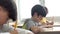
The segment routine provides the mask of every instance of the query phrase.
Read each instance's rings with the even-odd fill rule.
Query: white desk
[[[43,28],[44,32],[51,32],[56,31],[60,31],[60,23],[56,22],[52,25],[55,25],[51,28]]]

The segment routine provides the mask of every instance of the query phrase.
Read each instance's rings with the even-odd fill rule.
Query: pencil
[[[16,20],[14,27],[14,31],[17,27],[17,21]]]

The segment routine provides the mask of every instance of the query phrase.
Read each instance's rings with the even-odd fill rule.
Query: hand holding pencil
[[[9,33],[12,34],[18,34],[17,29],[16,31],[17,25],[17,20],[14,25],[14,30]]]
[[[14,31],[17,27],[17,21],[16,20],[14,27]]]

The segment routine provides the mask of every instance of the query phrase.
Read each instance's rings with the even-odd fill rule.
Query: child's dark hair
[[[1,6],[7,10],[9,14],[9,16],[8,14],[9,18],[13,19],[14,22],[17,18],[17,8],[15,2],[12,0],[0,0],[0,6]]]
[[[48,9],[49,8],[45,7],[44,8],[46,12],[46,16],[48,13]]]
[[[40,5],[36,5],[32,8],[31,13],[32,17],[36,11],[37,15],[38,13],[38,17],[40,15],[44,17],[46,16],[46,13],[44,8],[42,8],[44,7]]]

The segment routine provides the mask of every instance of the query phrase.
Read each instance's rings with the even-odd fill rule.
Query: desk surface
[[[51,28],[41,28],[45,31],[43,32],[55,32],[60,31],[60,23],[56,22],[52,25],[55,25]]]
[[[51,28],[43,28],[44,32],[51,32],[56,31],[60,31],[60,27],[53,27]]]
[[[55,22],[53,25],[55,26],[51,28],[43,28],[44,32],[51,32],[56,31],[60,31],[60,23],[59,22]],[[22,26],[22,24],[18,24],[18,26]],[[10,25],[11,25],[11,24],[10,23]]]

